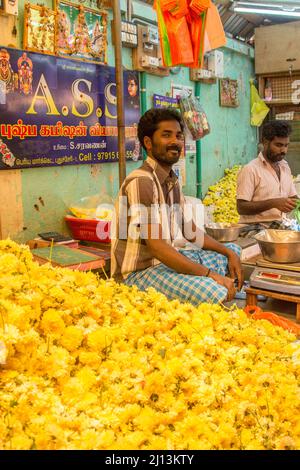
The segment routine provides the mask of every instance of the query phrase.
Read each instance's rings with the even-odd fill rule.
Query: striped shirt
[[[280,179],[275,170],[265,159],[261,152],[257,158],[253,160],[242,168],[238,176],[237,183],[237,199],[254,202],[277,198],[284,198],[296,196],[297,194],[292,178],[291,171],[288,163],[284,160],[278,163],[280,171]],[[249,223],[259,221],[267,221],[280,220],[283,214],[276,208],[271,209],[254,215],[241,215],[239,223]]]
[[[141,167],[127,176],[119,192],[115,206],[115,215],[112,228],[111,263],[111,275],[117,278],[121,276],[125,278],[132,272],[142,270],[160,263],[160,261],[153,257],[146,244],[143,228],[149,224],[162,226],[164,241],[171,245],[176,235],[174,227],[174,213],[163,210],[163,206],[172,209],[172,207],[183,208],[184,202],[184,197],[179,184],[178,179],[172,169],[169,174],[156,160],[148,157]]]

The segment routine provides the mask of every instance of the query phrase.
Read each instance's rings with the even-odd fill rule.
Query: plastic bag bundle
[[[181,113],[185,124],[192,136],[193,140],[198,140],[202,138],[210,132],[210,127],[208,121],[207,116],[203,109],[201,105],[198,97],[189,97],[185,98],[181,98],[179,102]]]
[[[109,195],[103,194],[105,195],[96,195],[84,197],[74,201],[69,205],[69,210],[75,217],[80,218],[92,219],[103,220],[112,220],[113,210],[113,200]]]

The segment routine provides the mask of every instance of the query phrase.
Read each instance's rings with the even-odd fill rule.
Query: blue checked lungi
[[[227,289],[217,283],[210,277],[181,274],[161,263],[161,264],[139,271],[132,272],[124,281],[128,286],[135,285],[141,290],[145,291],[147,288],[152,287],[164,294],[170,300],[178,299],[183,302],[188,302],[196,306],[203,302],[212,303],[220,303],[226,300],[227,296]],[[189,250],[180,249],[179,252],[194,262],[199,263],[221,275],[225,276],[228,272],[228,260],[225,256],[215,252],[201,249]],[[224,244],[240,257],[241,249],[238,245],[231,243]]]

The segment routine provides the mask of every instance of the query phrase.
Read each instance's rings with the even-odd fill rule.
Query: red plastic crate
[[[110,236],[111,225],[111,221],[106,221],[91,219],[83,219],[70,216],[65,216],[66,222],[72,233],[73,238],[79,240],[84,240],[97,242],[108,243],[111,241]]]

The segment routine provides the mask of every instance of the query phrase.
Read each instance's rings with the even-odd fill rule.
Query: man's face
[[[148,154],[161,163],[171,165],[175,164],[179,160],[184,142],[184,135],[179,124],[175,119],[170,121],[161,121],[158,126],[158,129],[153,133],[152,139],[149,137],[145,137],[144,141]]]
[[[128,83],[128,92],[131,97],[132,97],[136,96],[138,87],[134,80],[129,80]]]
[[[289,141],[289,137],[276,137],[271,141],[269,141],[265,140],[264,145],[264,154],[267,159],[273,163],[277,163],[283,160],[286,156],[288,149]]]

